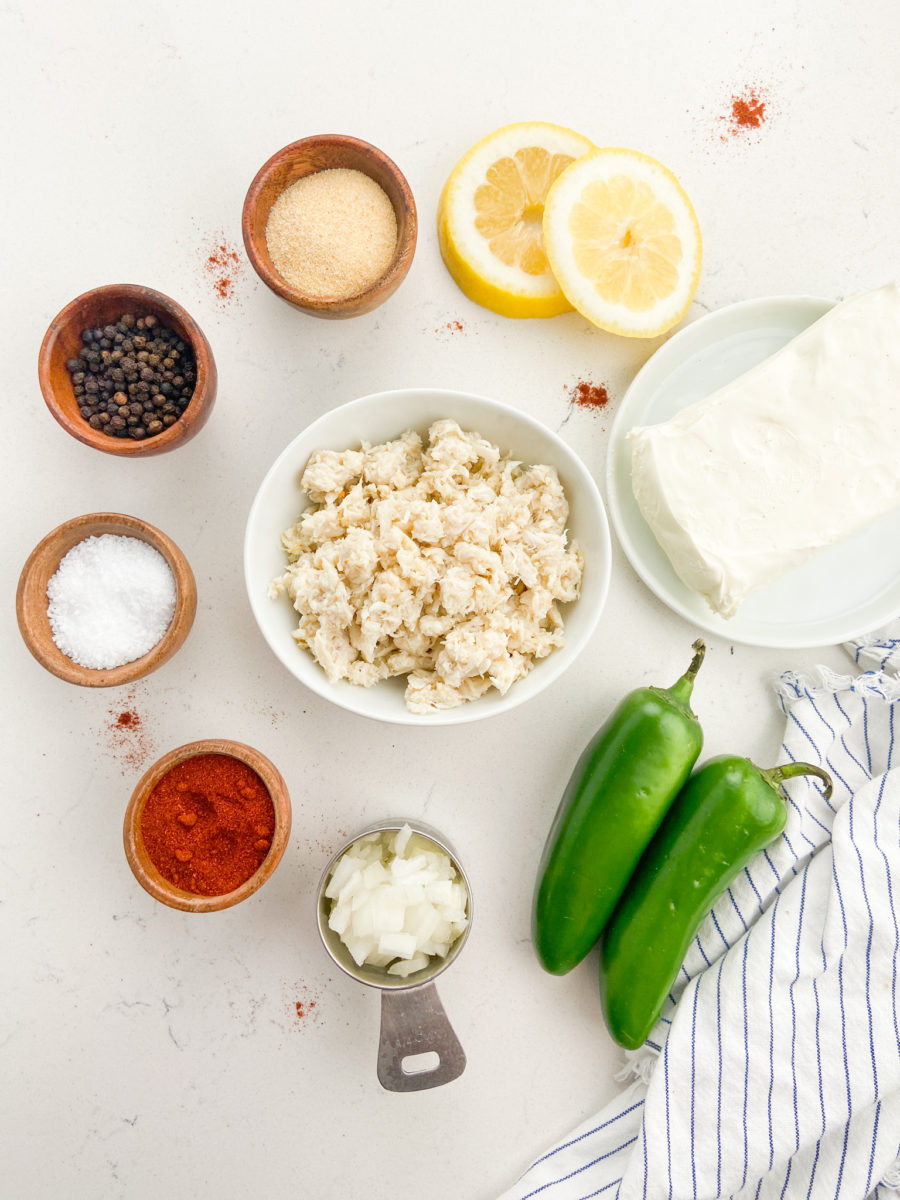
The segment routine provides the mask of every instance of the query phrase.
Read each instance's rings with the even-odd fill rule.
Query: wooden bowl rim
[[[350,135],[334,134],[320,134],[308,136],[288,144],[269,157],[258,170],[247,191],[242,210],[242,234],[246,252],[256,273],[270,289],[293,306],[313,313],[351,315],[384,290],[386,300],[409,271],[417,240],[418,224],[415,200],[407,179],[399,167],[383,150],[368,142]],[[267,253],[262,253],[253,229],[253,220],[263,190],[271,175],[284,164],[312,146],[340,148],[350,147],[374,162],[393,179],[403,200],[405,211],[401,212],[393,204],[398,221],[398,239],[394,254],[385,272],[364,289],[349,296],[330,298],[309,296],[287,283],[271,264]],[[400,233],[401,216],[405,223]]]
[[[215,399],[217,372],[210,342],[197,322],[183,306],[164,293],[142,284],[112,283],[89,289],[69,301],[51,321],[42,340],[38,358],[39,385],[47,408],[60,426],[84,445],[118,456],[148,457],[175,447],[196,422],[200,412],[208,412]],[[143,441],[112,438],[94,429],[81,418],[76,421],[60,405],[51,377],[51,360],[56,344],[63,332],[78,319],[77,315],[85,305],[98,299],[116,297],[136,305],[147,303],[155,304],[185,329],[193,351],[197,375],[193,394],[185,412],[194,407],[191,421],[185,422],[183,413],[167,430]]]
[[[186,743],[167,752],[150,766],[135,785],[126,809],[123,826],[123,839],[126,858],[137,881],[152,897],[168,906],[185,912],[200,913],[219,911],[232,907],[255,893],[268,879],[281,861],[290,835],[292,820],[291,802],[286,782],[271,760],[251,746],[234,740],[212,738]],[[237,888],[219,896],[202,896],[181,889],[163,877],[150,859],[143,842],[140,825],[143,810],[151,791],[169,770],[181,762],[205,754],[221,754],[244,762],[260,777],[272,800],[275,813],[275,830],[268,853],[256,872]]]
[[[186,556],[171,538],[149,522],[127,514],[112,512],[95,512],[71,518],[47,533],[30,553],[20,573],[16,596],[16,614],[21,636],[32,655],[44,668],[61,680],[81,686],[107,687],[124,685],[149,674],[170,659],[185,641],[192,626],[197,607],[197,591],[195,577]],[[100,536],[93,531],[103,526],[112,526],[124,536],[135,536],[151,545],[161,553],[172,571],[176,589],[176,603],[172,618],[163,636],[147,653],[132,661],[113,668],[88,668],[72,660],[50,640],[53,650],[36,638],[27,616],[26,603],[38,586],[37,578],[46,566],[51,578],[65,554],[77,544],[91,536]],[[68,542],[68,535],[80,531],[81,535]],[[47,631],[51,630],[49,618],[45,615]],[[43,610],[46,615],[46,591]]]

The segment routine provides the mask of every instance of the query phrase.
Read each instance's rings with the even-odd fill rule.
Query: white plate
[[[245,578],[252,612],[268,645],[285,667],[310,689],[342,708],[375,719],[399,724],[431,726],[466,723],[508,711],[542,691],[574,661],[594,631],[607,597],[610,575],[611,549],[606,513],[597,485],[577,455],[544,425],[516,409],[485,397],[447,390],[411,389],[369,395],[326,413],[290,442],[263,479],[248,515],[244,547]],[[464,429],[475,430],[524,462],[549,464],[556,467],[570,506],[569,535],[580,544],[585,561],[581,596],[563,608],[567,644],[541,660],[503,696],[495,691],[455,709],[423,715],[407,712],[404,701],[405,677],[383,681],[367,689],[342,681],[332,685],[311,655],[297,646],[292,637],[297,618],[285,596],[274,602],[267,597],[268,582],[285,570],[286,561],[280,538],[309,502],[299,486],[300,473],[314,449],[357,447],[363,439],[376,444],[412,428],[425,435],[433,420],[453,417]]]
[[[612,525],[634,570],[661,600],[696,626],[734,642],[770,647],[799,648],[837,644],[876,629],[900,613],[900,509],[888,514],[860,533],[832,547],[745,600],[732,618],[726,620],[713,612],[704,599],[681,583],[640,512],[633,494],[626,434],[634,426],[661,423],[770,356],[828,311],[833,302],[819,298],[790,296],[744,301],[705,316],[676,334],[653,355],[629,387],[612,427],[608,469],[608,501]]]

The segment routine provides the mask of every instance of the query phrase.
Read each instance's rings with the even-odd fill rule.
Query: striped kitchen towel
[[[851,679],[820,668],[816,680],[786,673],[775,687],[788,723],[779,762],[802,759],[823,765],[834,778],[834,794],[828,803],[814,780],[799,778],[785,784],[790,816],[784,834],[750,864],[713,908],[693,944],[666,1008],[644,1048],[626,1056],[624,1077],[633,1081],[608,1105],[534,1163],[502,1200],[586,1200],[590,1197],[650,1200],[810,1198],[817,1200],[886,1200],[900,1195],[900,681],[879,669]],[[900,638],[847,647],[862,663],[899,657]]]
[[[900,621],[895,621],[890,625],[868,635],[846,644],[846,649],[851,653],[858,665],[874,670],[900,672]]]

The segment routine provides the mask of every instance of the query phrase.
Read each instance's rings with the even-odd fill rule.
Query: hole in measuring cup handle
[[[405,1075],[415,1075],[436,1070],[440,1063],[440,1057],[436,1051],[428,1051],[406,1056],[401,1061],[401,1068]]]
[[[405,991],[382,991],[381,1024],[377,1070],[379,1082],[388,1091],[411,1092],[443,1085],[458,1077],[465,1069],[466,1055],[446,1015],[434,984],[426,983]],[[432,1063],[436,1057],[437,1065],[432,1067],[422,1064],[422,1059]],[[411,1071],[406,1064],[415,1064]]]

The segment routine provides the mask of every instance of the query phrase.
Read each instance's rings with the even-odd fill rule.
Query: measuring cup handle
[[[381,991],[381,1021],[377,1071],[379,1081],[386,1090],[401,1092],[418,1091],[442,1085],[460,1076],[466,1065],[465,1053],[447,1018],[434,984],[428,983],[408,990],[398,991]],[[404,1069],[404,1060],[412,1056],[435,1052],[439,1060],[436,1066],[419,1070]]]

